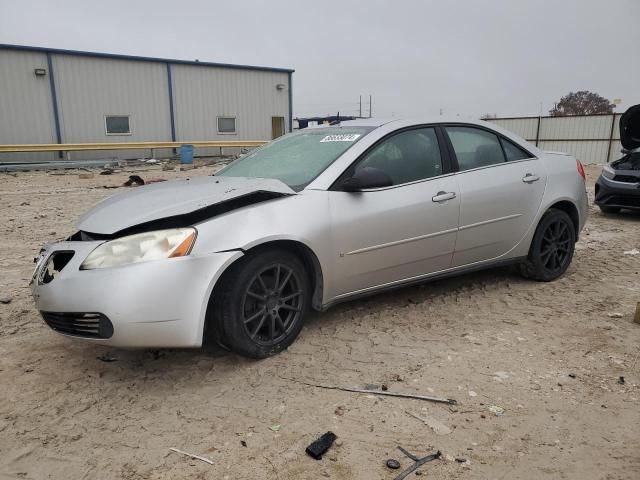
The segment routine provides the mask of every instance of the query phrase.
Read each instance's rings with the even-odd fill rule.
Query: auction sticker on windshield
[[[360,134],[339,134],[335,135],[328,135],[320,140],[321,143],[326,142],[353,142],[361,136]]]

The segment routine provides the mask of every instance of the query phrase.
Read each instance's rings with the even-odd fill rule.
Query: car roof
[[[420,124],[462,123],[469,124],[485,125],[495,129],[495,125],[476,119],[457,116],[421,116],[417,117],[397,118],[364,118],[340,122],[340,125],[346,127],[357,127],[361,126],[374,127],[379,127],[391,123],[396,122]],[[318,127],[329,126],[327,125],[317,126]]]

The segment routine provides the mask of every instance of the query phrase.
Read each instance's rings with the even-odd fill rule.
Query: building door
[[[284,117],[277,117],[273,116],[272,119],[272,139],[275,139],[285,134],[285,121]]]

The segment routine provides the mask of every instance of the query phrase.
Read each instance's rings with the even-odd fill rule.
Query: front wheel
[[[571,262],[574,253],[576,237],[576,232],[573,222],[567,213],[561,210],[550,209],[542,218],[535,232],[527,259],[521,266],[521,271],[525,277],[540,281],[552,281],[564,274]]]
[[[304,318],[308,310],[310,295],[310,283],[304,265],[297,256],[283,250],[270,250],[250,254],[241,259],[226,272],[222,279],[220,288],[214,293],[212,321],[216,323],[215,334],[219,336],[218,340],[231,350],[241,355],[252,358],[265,358],[276,354],[289,346],[296,338],[302,329]]]

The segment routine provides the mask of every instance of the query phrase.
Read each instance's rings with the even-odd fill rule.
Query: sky
[[[0,43],[16,44],[169,58],[294,68],[293,85],[294,116],[359,113],[359,97],[363,97],[363,115],[369,115],[368,100],[372,95],[373,117],[405,117],[440,114],[478,117],[484,113],[510,116],[546,114],[553,104],[570,91],[591,90],[611,100],[622,99],[617,112],[640,102],[640,0],[361,0],[284,1],[236,0],[226,2],[211,0],[0,0]]]

